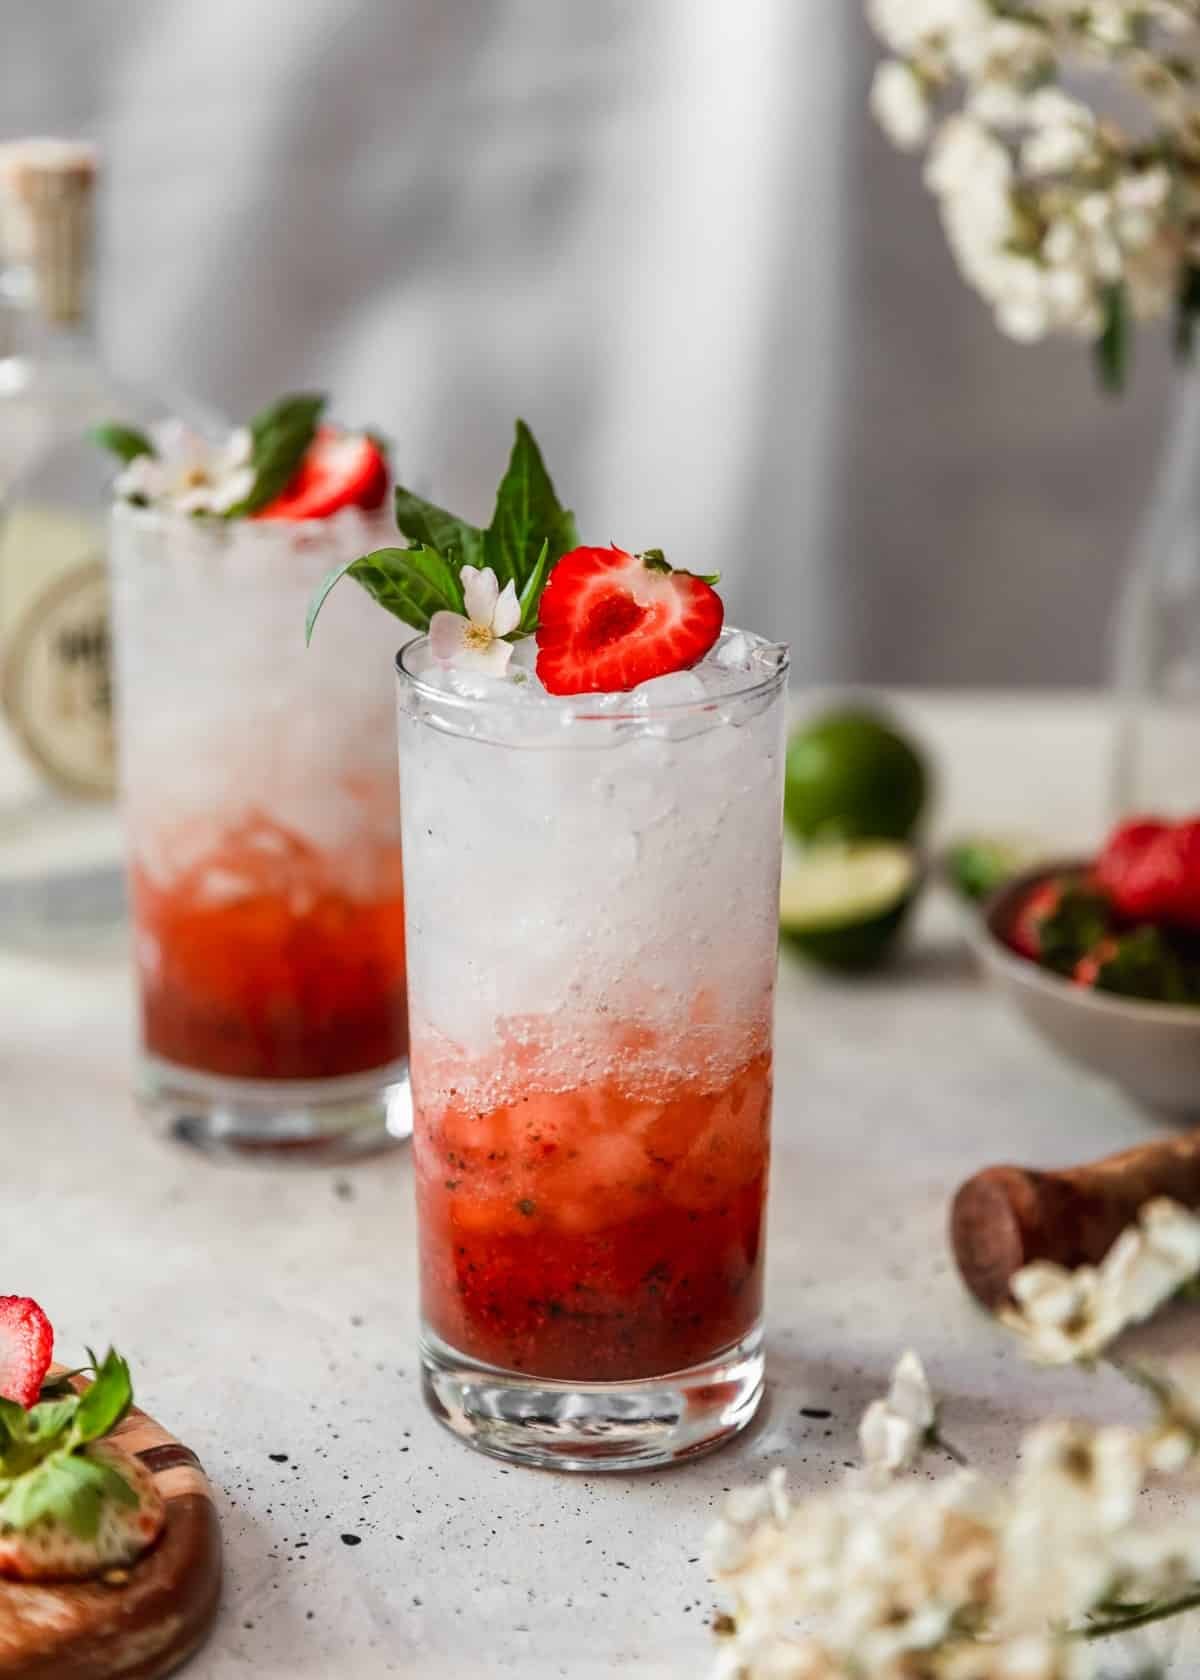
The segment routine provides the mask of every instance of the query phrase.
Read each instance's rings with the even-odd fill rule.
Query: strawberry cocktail
[[[392,1136],[409,1109],[403,1079],[407,1037],[402,880],[392,698],[383,665],[397,637],[350,591],[331,605],[324,644],[306,652],[302,628],[305,602],[324,573],[378,541],[388,467],[372,439],[317,426],[317,402],[296,398],[276,406],[223,448],[174,434],[149,440],[114,430],[130,461],[117,483],[112,546],[120,731],[146,1101],[174,1134],[206,1147],[336,1153],[358,1150]]]
[[[400,754],[406,873],[414,1139],[426,1397],[439,1419],[481,1449],[522,1462],[572,1468],[664,1463],[719,1444],[752,1417],[762,1386],[761,1324],[779,872],[784,649],[727,629],[712,581],[672,568],[660,554],[578,546],[527,433],[522,431],[487,534],[400,499],[404,533],[455,532],[449,564],[405,552],[384,586],[385,560],[354,574],[383,599],[402,599],[416,580],[444,599],[399,658]],[[510,484],[522,490],[517,516],[505,503]]]

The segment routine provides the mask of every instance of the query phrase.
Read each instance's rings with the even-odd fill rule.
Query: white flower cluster
[[[764,1488],[734,1493],[708,1539],[710,1573],[733,1598],[734,1610],[718,1624],[717,1680],[1085,1680],[1104,1671],[1097,1634],[1132,1636],[1128,1630],[1195,1603],[1200,1568],[1200,1524],[1192,1516],[1156,1522],[1144,1516],[1139,1496],[1148,1477],[1164,1467],[1163,1442],[1173,1439],[1172,1468],[1192,1462],[1200,1439],[1200,1360],[1157,1386],[1160,1420],[1147,1432],[1060,1422],[1041,1424],[1023,1438],[1019,1473],[1007,1488],[965,1470],[933,1481],[878,1479],[885,1442],[888,1466],[912,1459],[933,1430],[933,1403],[918,1359],[905,1355],[883,1407],[909,1424],[903,1454],[893,1450],[903,1431],[864,1424],[863,1443],[875,1446],[874,1480],[852,1475],[834,1491],[791,1502],[779,1470]],[[1142,1680],[1160,1672],[1142,1649],[1135,1654]]]
[[[947,237],[964,276],[990,304],[1003,331],[1026,343],[1058,331],[1093,339],[1119,331],[1127,312],[1140,320],[1160,317],[1189,292],[1192,267],[1200,264],[1200,9],[1194,0],[867,0],[871,21],[893,55],[877,68],[871,107],[896,145],[913,151],[929,145],[925,179],[938,200]],[[1062,88],[1098,77],[1105,83],[1094,108]],[[1112,104],[1132,121],[1099,114]]]
[[[1128,1326],[1144,1321],[1200,1272],[1200,1218],[1177,1204],[1161,1198],[1142,1208],[1138,1223],[1125,1229],[1098,1268],[1082,1267],[1072,1271],[1048,1262],[1033,1263],[1016,1274],[1010,1286],[1016,1305],[1002,1312],[1002,1319],[1023,1338],[1030,1356],[1041,1364],[1061,1364],[1096,1359]]]
[[[225,441],[216,445],[174,419],[151,427],[150,437],[156,453],[137,455],[115,479],[114,490],[118,496],[141,505],[165,507],[181,513],[223,515],[244,501],[254,488],[256,474],[252,465],[253,439],[248,428],[236,428]]]

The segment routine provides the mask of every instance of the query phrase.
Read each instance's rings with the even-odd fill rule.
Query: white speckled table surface
[[[671,1473],[579,1479],[505,1468],[472,1454],[425,1417],[415,1381],[414,1221],[407,1153],[338,1172],[236,1170],[201,1162],[147,1137],[130,1107],[128,1079],[132,1010],[127,968],[119,955],[59,961],[0,953],[0,1091],[4,1144],[2,1289],[37,1295],[55,1318],[64,1355],[109,1335],[132,1358],[142,1401],[199,1452],[218,1488],[229,1572],[220,1623],[188,1680],[368,1680],[387,1675],[508,1676],[693,1675],[703,1670],[713,1598],[699,1560],[703,1535],[722,1491],[786,1461],[798,1486],[819,1487],[854,1455],[855,1420],[903,1345],[919,1347],[945,1400],[946,1430],[984,1464],[1005,1460],[1019,1426],[1048,1407],[1127,1411],[1111,1381],[1032,1373],[961,1293],[943,1239],[947,1197],[969,1171],[998,1158],[1050,1164],[1088,1157],[1150,1135],[1147,1119],[1053,1058],[973,975],[950,903],[929,894],[906,958],[885,976],[853,984],[816,979],[786,961],[781,978],[769,1273],[770,1393],[758,1425],[726,1452]],[[1067,845],[1094,840],[1103,825],[1104,711],[1088,696],[902,695],[897,701],[937,754],[943,782],[939,830],[1017,825]],[[1177,1317],[1153,1334],[1169,1347],[1195,1331],[1195,1317]]]

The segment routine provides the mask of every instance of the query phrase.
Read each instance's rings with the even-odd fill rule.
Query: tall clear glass
[[[761,1315],[781,832],[785,649],[740,636],[741,668],[717,672],[714,693],[686,673],[687,698],[663,704],[643,694],[554,698],[431,668],[423,639],[398,657],[402,808],[407,870],[414,1125],[426,1401],[441,1422],[481,1450],[522,1463],[580,1469],[661,1464],[718,1446],[752,1418],[763,1386]]]
[[[305,610],[313,588],[332,566],[380,542],[378,522],[352,509],[313,523],[201,519],[119,504],[113,511],[111,555],[121,769],[142,1029],[141,1096],[155,1118],[173,1136],[206,1149],[329,1158],[373,1148],[408,1132],[406,986],[394,712],[386,665],[395,647],[395,626],[355,587],[333,592],[310,650],[304,644]]]

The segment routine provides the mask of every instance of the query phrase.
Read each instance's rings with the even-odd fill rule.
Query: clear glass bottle
[[[106,525],[113,462],[87,436],[93,424],[108,417],[142,425],[165,414],[166,408],[115,384],[97,356],[92,325],[92,247],[97,158],[87,143],[28,139],[0,146],[0,501],[0,942],[88,941],[121,922],[124,906],[110,683]]]
[[[1200,814],[1200,373],[1183,375],[1155,488],[1139,532],[1132,565],[1119,604],[1116,631],[1117,724],[1111,793],[1113,817],[1144,814],[1178,818]]]

